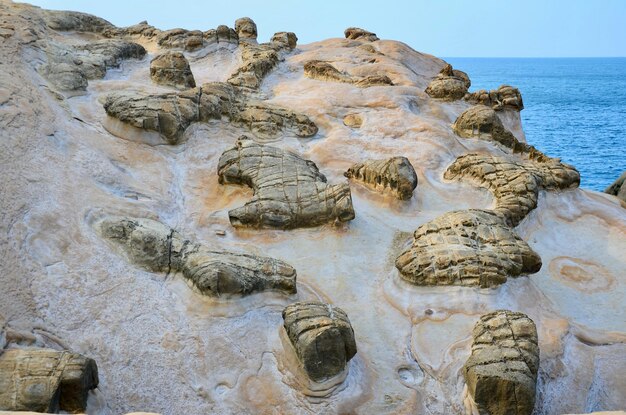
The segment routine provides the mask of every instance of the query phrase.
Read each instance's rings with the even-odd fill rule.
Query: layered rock
[[[189,63],[182,52],[167,52],[153,58],[150,63],[150,76],[153,81],[160,84],[182,88],[192,88],[196,86],[195,80],[191,71]]]
[[[393,157],[393,158],[381,160],[367,160],[361,163],[358,163],[349,168],[344,174],[348,178],[352,178],[359,181],[372,188],[384,192],[388,192],[392,194],[400,200],[407,200],[411,198],[418,182],[416,173],[410,161],[405,157]]]
[[[503,217],[495,212],[484,210],[466,210],[449,212],[419,227],[414,233],[414,240],[410,248],[403,252],[396,260],[395,264],[403,279],[415,285],[455,285],[489,287],[494,287],[506,282],[507,276],[515,277],[524,274],[537,272],[541,267],[541,259],[508,225]]]
[[[235,20],[235,30],[239,37],[239,39],[248,39],[257,40],[257,27],[254,21],[247,17],[243,17]]]
[[[218,166],[219,183],[224,184],[234,184],[247,185],[254,190],[254,197],[242,207],[229,211],[230,222],[234,226],[243,226],[257,228],[268,228],[289,229],[322,225],[329,222],[344,222],[354,219],[355,215],[352,205],[350,189],[347,183],[329,185],[326,178],[312,161],[306,160],[297,155],[275,147],[258,144],[245,136],[238,138],[236,146],[224,152],[220,158]]]
[[[98,371],[95,361],[76,353],[46,349],[7,349],[0,354],[0,410],[54,412],[61,410],[71,413],[85,412],[88,392],[98,386]]]
[[[513,134],[505,127],[495,111],[490,107],[483,105],[477,105],[468,109],[461,113],[454,123],[452,127],[455,133],[459,136],[465,138],[476,138],[496,141],[505,146],[520,152],[524,151],[528,146],[524,143],[519,142]]]
[[[626,181],[626,171],[620,175],[620,176],[615,182],[605,189],[605,193],[616,196],[623,201],[626,202],[626,186],[623,185]]]
[[[465,95],[471,85],[471,81],[465,72],[457,70],[454,70],[450,64],[446,64],[442,69],[434,80],[430,82],[425,91],[430,97],[450,101],[462,99]]]
[[[338,70],[334,66],[327,62],[316,60],[305,62],[304,69],[304,73],[306,77],[313,79],[324,81],[351,83],[359,87],[363,87],[387,85],[394,85],[391,79],[385,75],[371,75],[363,78],[353,77]]]
[[[136,93],[114,93],[107,96],[104,105],[107,114],[135,127],[157,132],[170,144],[178,143],[188,126],[195,122],[205,122],[211,119],[220,119],[226,116],[231,122],[245,125],[262,138],[275,138],[282,130],[291,129],[297,136],[308,137],[317,134],[317,126],[306,116],[278,107],[248,100],[234,87],[226,83],[208,83],[199,87],[176,93],[153,94],[147,95]]]
[[[106,74],[107,69],[118,67],[124,59],[142,59],[147,52],[140,44],[119,40],[105,40],[72,47],[68,47],[52,43],[48,44],[46,51],[47,57],[47,63],[40,68],[42,74],[61,90],[76,91],[86,90],[89,79],[96,79],[103,78]]]
[[[443,177],[449,180],[456,179],[468,179],[479,185],[492,191],[496,200],[496,206],[495,211],[507,219],[508,223],[515,226],[532,210],[537,206],[538,195],[540,189],[552,190],[576,187],[580,184],[580,175],[576,169],[555,159],[547,157],[540,153],[537,157],[519,160],[511,156],[496,156],[472,153],[459,157],[446,171]]]
[[[344,34],[346,39],[367,41],[371,42],[379,40],[376,34],[360,28],[355,27],[352,27],[345,29]]]
[[[473,329],[473,341],[471,354],[462,371],[467,385],[469,395],[480,415],[531,415],[534,407],[537,375],[539,364],[539,352],[537,332],[534,322],[525,314],[506,310],[499,310],[482,316]]]
[[[321,382],[339,375],[345,370],[347,362],[355,356],[357,349],[353,329],[346,313],[340,308],[322,302],[299,302],[288,305],[283,311],[284,328],[307,375],[315,382]]]
[[[481,90],[471,93],[465,95],[464,99],[470,103],[486,105],[497,111],[507,109],[512,109],[516,111],[521,111],[524,107],[522,97],[520,91],[514,87],[506,85],[502,85],[498,89],[489,91]]]
[[[262,291],[278,291],[288,295],[296,292],[296,270],[286,263],[272,258],[210,250],[200,244],[185,239],[176,231],[159,222],[149,219],[118,217],[110,217],[99,222],[96,227],[102,237],[114,243],[131,262],[153,272],[166,272],[179,271],[202,294],[214,297],[243,296]]]

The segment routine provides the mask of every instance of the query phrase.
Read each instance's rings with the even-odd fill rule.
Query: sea
[[[617,179],[626,168],[626,58],[445,58],[454,68],[467,72],[472,82],[470,91],[495,89],[502,84],[512,85],[520,89],[525,107],[521,113],[522,123],[528,142],[549,156],[556,157],[578,169],[581,175],[581,187],[602,191]]]

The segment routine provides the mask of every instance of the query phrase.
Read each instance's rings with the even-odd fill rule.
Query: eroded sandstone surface
[[[183,53],[179,52],[167,52],[157,56],[150,61],[150,73],[151,79],[157,83],[172,86],[183,88],[192,88],[196,86],[195,80],[188,62]]]
[[[87,393],[86,414],[107,415],[144,411],[166,414],[461,414],[472,408],[463,366],[472,354],[472,328],[481,316],[502,309],[523,313],[534,321],[541,355],[536,370],[534,413],[538,415],[611,411],[625,408],[626,336],[625,284],[626,210],[614,196],[577,188],[577,172],[537,151],[525,139],[520,116],[522,91],[504,87],[488,93],[470,90],[469,77],[440,59],[366,30],[351,28],[333,38],[299,45],[292,25],[270,28],[271,40],[253,33],[252,26],[206,19],[206,28],[157,28],[144,21],[125,28],[83,13],[48,11],[20,3],[0,2],[0,233],[0,361],[7,352],[41,349],[64,350],[94,359],[98,367],[98,386]],[[347,314],[358,351],[349,361],[351,337],[331,336],[334,351],[343,340],[346,357],[327,367],[341,373],[318,383],[297,371],[303,365],[284,327],[282,312],[294,302],[329,304],[338,327],[348,327],[336,312],[338,307]],[[412,198],[400,201],[358,188],[362,185],[343,176],[355,163],[398,157],[410,160],[419,183]],[[169,51],[183,53],[198,86],[185,90],[152,81],[149,61]],[[485,104],[493,127],[499,122],[515,139],[512,148],[485,134],[462,137],[451,126],[475,104]],[[325,62],[351,79],[394,86],[362,87],[355,82],[325,82],[305,76],[306,62]],[[123,237],[112,240],[93,230],[114,217],[126,220],[113,226],[149,237],[136,245]],[[452,83],[454,99],[432,97],[424,91],[439,77]],[[255,227],[233,226],[228,212],[244,210]],[[221,157],[229,178],[244,186],[220,184]],[[495,394],[498,408],[512,402],[510,393]],[[406,268],[393,266],[397,257],[408,250]],[[328,308],[318,308],[314,319],[329,319]],[[239,150],[238,139],[244,133],[250,138]],[[244,156],[249,150],[268,162]],[[311,333],[326,334],[313,323]],[[57,80],[47,69],[59,69]]]
[[[389,192],[395,195],[398,199],[407,200],[413,196],[413,192],[417,186],[417,176],[411,163],[407,158],[399,156],[383,160],[367,160],[361,163],[358,163],[349,168],[344,174],[347,178],[353,178],[372,188],[385,192]]]

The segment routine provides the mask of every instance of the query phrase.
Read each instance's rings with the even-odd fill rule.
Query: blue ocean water
[[[626,168],[626,58],[444,58],[455,68],[467,72],[472,82],[470,91],[481,89],[494,89],[503,84],[507,84],[520,88],[525,108],[521,113],[523,126],[528,142],[549,156],[561,158],[565,162],[573,165],[581,172],[581,187],[602,191],[614,181]]]

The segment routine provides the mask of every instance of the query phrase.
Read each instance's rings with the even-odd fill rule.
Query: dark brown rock
[[[389,192],[399,199],[403,200],[407,200],[411,198],[418,182],[416,172],[408,159],[404,157],[393,157],[393,158],[381,160],[368,160],[364,162],[356,164],[349,168],[344,174],[345,176],[362,182],[368,186],[383,192]]]
[[[469,394],[481,415],[531,415],[534,408],[537,375],[539,364],[539,352],[537,332],[534,322],[525,314],[506,310],[499,310],[482,316],[474,328],[472,350],[471,354],[462,371],[468,388]]]
[[[99,232],[106,239],[114,243],[131,262],[154,272],[165,272],[178,271],[197,288],[199,292],[207,296],[220,297],[238,295],[243,296],[262,291],[278,291],[289,295],[296,292],[296,270],[286,263],[272,258],[210,250],[200,244],[185,239],[177,232],[159,222],[149,219],[118,217],[110,217],[99,222],[97,226]]]
[[[62,410],[71,413],[85,412],[88,392],[98,386],[98,373],[95,361],[79,354],[49,349],[7,349],[0,354],[0,410],[21,411],[55,412]]]
[[[428,86],[425,91],[430,97],[449,101],[462,99],[466,94],[471,83],[466,73],[454,69],[447,63],[432,82]]]
[[[385,75],[371,75],[363,78],[353,77],[336,69],[333,65],[327,62],[316,60],[305,62],[304,69],[304,73],[306,77],[313,79],[324,81],[351,83],[359,87],[363,87],[387,85],[394,85],[391,79]]]
[[[626,202],[626,186],[623,185],[626,181],[626,170],[618,179],[605,190],[605,193],[616,196],[623,201]]]
[[[484,105],[476,105],[463,112],[456,120],[452,127],[455,133],[459,136],[465,138],[478,138],[496,141],[503,145],[512,149],[521,148],[522,146],[511,132],[505,128],[497,114],[492,108]]]
[[[182,52],[167,52],[153,58],[150,64],[150,76],[153,81],[160,84],[184,88],[192,88],[196,86],[195,80],[191,71],[189,63]]]
[[[326,178],[312,161],[303,159],[297,155],[274,147],[258,144],[243,135],[235,147],[224,152],[220,158],[218,167],[219,183],[224,184],[238,184],[250,186],[255,191],[252,200],[244,205],[229,212],[230,223],[234,226],[243,226],[257,228],[268,228],[289,229],[322,225],[329,222],[345,222],[355,218],[349,186],[345,183],[328,186]]]
[[[352,27],[345,29],[344,34],[347,39],[356,40],[370,41],[370,42],[379,40],[376,34],[360,28],[355,27]]]
[[[541,267],[541,259],[509,226],[501,215],[487,210],[464,210],[449,212],[421,226],[415,231],[413,245],[398,257],[395,264],[404,280],[416,285],[455,285],[489,287],[494,287],[506,282],[507,276],[515,277],[524,274],[537,272]]]
[[[357,349],[353,330],[347,315],[343,310],[332,305],[318,302],[301,302],[288,305],[282,313],[286,332],[305,371],[313,381],[321,382],[339,375],[345,370],[347,362],[355,356]]]
[[[496,90],[487,91],[485,90],[481,90],[471,93],[465,94],[465,100],[471,103],[486,105],[497,111],[507,109],[512,109],[520,112],[524,107],[522,97],[520,91],[516,88],[506,85],[502,85]]]

